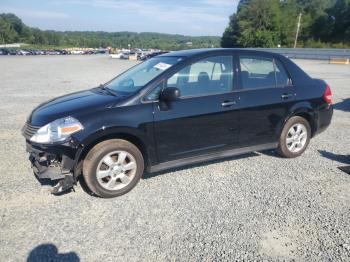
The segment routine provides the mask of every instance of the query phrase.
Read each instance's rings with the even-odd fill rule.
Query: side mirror
[[[175,101],[179,99],[181,95],[179,89],[174,87],[167,87],[161,92],[159,97],[160,101],[168,102],[173,101]]]

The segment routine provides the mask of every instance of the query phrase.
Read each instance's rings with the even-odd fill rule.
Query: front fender
[[[150,143],[149,139],[145,133],[140,131],[139,129],[130,127],[107,127],[109,128],[102,127],[102,128],[98,130],[92,134],[81,141],[81,145],[86,146],[103,137],[107,137],[116,136],[119,134],[123,134],[133,136],[141,140],[144,145],[145,143],[145,145]]]
[[[136,144],[145,157],[146,164],[150,165],[154,164],[157,160],[153,137],[151,133],[143,132],[140,129],[128,127],[112,127],[108,128],[102,128],[97,131],[84,139],[80,143],[79,149],[76,151],[75,160],[75,166],[78,165],[79,161],[84,158],[86,154],[90,151],[90,149],[98,143],[108,139],[119,138],[128,140],[132,140],[129,142]]]
[[[79,119],[82,123],[85,129],[73,135],[73,136],[79,143],[79,148],[75,157],[76,161],[79,161],[89,149],[97,143],[107,139],[118,138],[129,140],[139,146],[142,145],[143,153],[147,153],[147,157],[156,162],[155,152],[154,148],[155,146],[153,134],[153,104],[141,104],[130,106],[125,106],[108,108],[93,115],[89,114],[81,115]],[[150,159],[144,159],[147,161]]]

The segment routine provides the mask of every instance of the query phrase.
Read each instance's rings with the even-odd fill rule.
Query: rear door
[[[239,122],[238,111],[235,104],[237,94],[233,93],[234,73],[234,67],[233,56],[229,55],[221,55],[203,58],[195,61],[181,69],[171,77],[165,80],[165,86],[170,87],[177,87],[181,91],[181,96],[180,100],[172,102],[168,110],[162,110],[157,103],[154,112],[154,131],[157,144],[158,157],[161,162],[203,154],[238,146],[238,138]]]
[[[273,143],[278,142],[278,131],[283,123],[289,108],[291,107],[295,98],[295,93],[290,76],[281,62],[273,57],[268,55],[244,54],[239,56],[240,108],[240,129],[239,140],[242,147]]]

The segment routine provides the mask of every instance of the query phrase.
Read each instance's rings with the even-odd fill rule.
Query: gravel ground
[[[245,260],[350,261],[350,176],[336,168],[350,163],[349,133],[350,127],[350,65],[330,65],[322,61],[295,61],[312,76],[326,79],[333,90],[336,109],[332,124],[328,130],[312,140],[309,148],[302,157],[290,160],[277,157],[273,152],[261,152],[146,176],[133,191],[121,197],[113,199],[101,199],[87,195],[79,185],[76,191],[59,197],[51,195],[33,177],[25,150],[25,142],[19,131],[30,111],[40,103],[56,96],[91,87],[108,80],[121,71],[131,66],[134,62],[113,60],[105,56],[47,56],[43,57],[0,57],[0,157],[0,170],[2,178],[0,184],[0,261],[41,261],[48,261],[48,257],[73,261],[180,261]]]

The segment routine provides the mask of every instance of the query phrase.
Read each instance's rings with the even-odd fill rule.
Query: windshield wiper
[[[117,96],[118,94],[110,89],[111,88],[107,88],[105,85],[101,84],[97,87],[100,89],[107,92],[108,93],[114,96]]]

